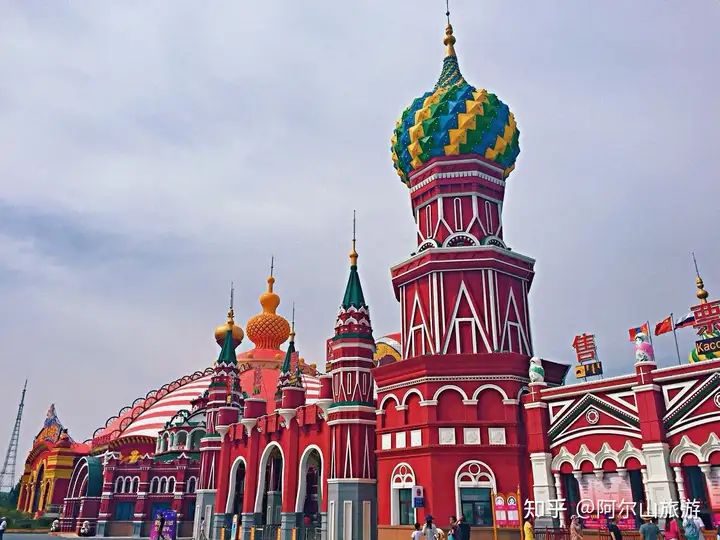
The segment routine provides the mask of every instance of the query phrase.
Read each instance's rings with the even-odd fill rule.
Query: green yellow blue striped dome
[[[506,105],[493,94],[483,89],[477,89],[466,82],[460,71],[454,48],[455,39],[452,33],[452,27],[447,25],[445,41],[447,51],[442,70],[434,89],[417,98],[405,109],[397,123],[391,139],[392,156],[394,167],[404,183],[408,184],[411,172],[434,157],[467,154],[479,154],[501,166],[507,175],[512,171],[519,152],[519,133],[514,116]]]

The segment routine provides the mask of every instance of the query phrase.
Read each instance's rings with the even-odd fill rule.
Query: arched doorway
[[[263,526],[279,526],[281,522],[281,515],[282,485],[284,461],[283,455],[280,446],[276,443],[272,443],[266,447],[261,459],[259,472],[258,495],[256,502],[255,512],[261,514]]]
[[[41,496],[44,498],[45,491],[43,490],[44,478],[44,464],[42,464],[38,470],[36,478],[32,503],[31,513],[34,514],[42,509],[42,501],[40,501]]]
[[[298,490],[296,502],[296,512],[300,520],[299,525],[308,530],[319,530],[321,525],[322,493],[322,484],[323,472],[322,455],[318,446],[310,445],[304,452],[300,460]]]
[[[243,510],[243,505],[245,493],[246,467],[246,462],[241,456],[235,460],[231,469],[229,481],[229,488],[226,506],[226,514],[235,515],[241,515]]]

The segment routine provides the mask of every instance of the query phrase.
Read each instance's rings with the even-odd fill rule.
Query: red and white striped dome
[[[148,393],[145,397],[136,399],[132,405],[124,408],[115,416],[108,419],[105,426],[95,431],[92,440],[92,447],[104,445],[121,438],[132,437],[147,437],[156,438],[167,422],[180,410],[192,410],[191,402],[208,390],[213,371],[211,367],[204,371],[185,376]],[[262,368],[262,383],[258,397],[266,399],[268,403],[268,411],[273,411],[275,403],[274,398],[279,370],[271,368]],[[317,377],[304,374],[302,378],[306,391],[306,399],[308,403],[314,403],[319,399],[320,383]],[[241,390],[252,393],[255,371],[250,369],[240,373]]]

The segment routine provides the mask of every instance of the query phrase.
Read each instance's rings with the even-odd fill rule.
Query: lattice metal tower
[[[10,492],[15,486],[15,479],[16,461],[19,438],[21,421],[24,406],[24,402],[27,386],[27,379],[22,392],[21,400],[19,405],[15,423],[6,454],[2,469],[0,472],[0,492]]]

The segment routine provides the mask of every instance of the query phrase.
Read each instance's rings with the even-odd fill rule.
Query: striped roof
[[[130,406],[124,408],[115,416],[109,419],[104,427],[97,429],[92,439],[92,446],[96,447],[121,438],[145,436],[155,438],[165,425],[179,410],[191,410],[191,401],[204,393],[208,389],[214,369],[209,368],[202,372],[197,372],[167,384],[157,390],[151,391],[143,398],[139,398]],[[277,369],[262,368],[263,382],[259,396],[268,400],[268,411],[272,411],[275,405],[274,398],[279,373]],[[314,403],[319,398],[320,383],[318,378],[310,375],[303,375],[302,380],[307,392],[306,397],[308,403]],[[241,390],[251,393],[253,387],[254,371],[250,369],[240,374]]]

